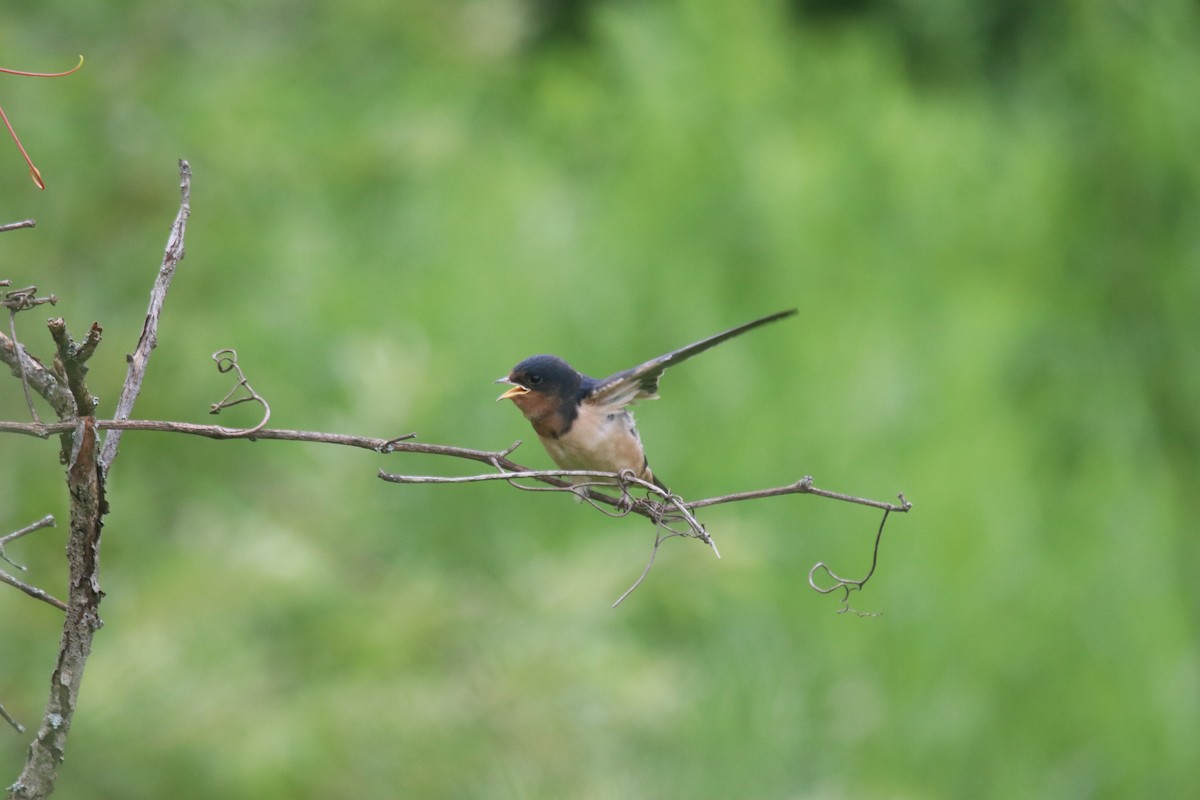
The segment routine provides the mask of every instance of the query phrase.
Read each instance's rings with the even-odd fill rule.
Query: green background
[[[556,3],[547,1],[13,3],[0,28],[0,66],[53,72],[86,55],[84,70],[61,81],[0,76],[1,101],[49,185],[38,193],[13,146],[0,142],[0,223],[34,216],[37,229],[0,234],[1,276],[52,292],[77,337],[99,319],[106,335],[90,383],[111,414],[178,200],[178,157],[194,168],[191,227],[136,417],[200,422],[229,387],[208,356],[230,346],[274,410],[271,425],[500,449],[532,432],[491,382],[532,352],[557,352],[590,374],[606,374],[766,312],[795,305],[801,313],[674,369],[638,417],[655,470],[688,498],[781,484],[811,473],[819,486],[885,500],[902,490],[916,507],[888,522],[878,574],[854,604],[881,617],[846,616],[805,582],[817,560],[851,576],[867,569],[876,512],[801,495],[714,508],[702,514],[725,558],[692,541],[668,542],[647,582],[615,612],[608,606],[642,570],[652,538],[645,520],[610,520],[562,496],[522,494],[504,486],[401,487],[377,480],[376,470],[469,475],[471,464],[311,445],[127,434],[111,476],[101,578],[107,595],[57,795],[64,798],[1102,798],[1186,796],[1200,782],[1200,674],[1197,506],[1200,429],[1200,11],[1190,2],[626,2]],[[61,525],[8,547],[35,584],[63,595],[64,490],[53,442],[0,438],[0,528],[11,531],[52,512]],[[59,613],[7,588],[0,592],[0,704],[36,727],[57,645]],[[28,738],[0,729],[0,774],[16,779]],[[49,353],[42,308],[19,319],[21,337],[35,353]],[[2,418],[28,419],[18,382],[0,381]],[[535,468],[550,462],[532,441],[514,455]],[[214,421],[253,425],[248,407]]]

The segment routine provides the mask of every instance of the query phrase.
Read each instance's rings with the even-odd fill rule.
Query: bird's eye
[[[528,379],[530,384],[536,386],[542,382],[542,377],[538,374],[530,374]]]

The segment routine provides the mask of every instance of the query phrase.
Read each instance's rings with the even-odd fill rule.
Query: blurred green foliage
[[[46,0],[6,12],[0,66],[51,71],[88,57],[81,73],[55,82],[0,76],[0,98],[50,187],[36,193],[14,148],[0,148],[0,223],[34,216],[39,228],[0,235],[4,277],[54,293],[77,336],[95,319],[106,329],[90,378],[110,413],[177,202],[177,157],[194,169],[192,225],[137,416],[195,421],[229,388],[208,355],[231,345],[276,412],[271,424],[499,449],[531,432],[490,383],[524,355],[549,350],[601,375],[765,312],[796,305],[802,316],[726,345],[667,375],[662,400],[638,409],[654,468],[688,497],[769,486],[812,473],[820,486],[886,499],[903,489],[916,508],[889,523],[879,573],[855,604],[884,616],[858,620],[806,588],[808,566],[823,559],[846,575],[866,568],[875,514],[803,496],[716,508],[703,515],[725,558],[693,543],[669,542],[646,584],[615,612],[607,606],[640,572],[652,538],[643,520],[608,520],[562,497],[521,494],[502,486],[399,487],[376,480],[375,470],[466,473],[471,466],[270,442],[218,442],[129,433],[112,475],[104,554],[104,612],[57,796],[65,798],[1181,797],[1200,781],[1200,602],[1195,490],[1200,483],[1200,13],[1191,2],[974,3],[961,0],[573,2],[522,0],[83,4]],[[0,529],[58,513],[61,525],[9,547],[34,583],[61,594],[65,501],[53,444],[9,436],[0,440]],[[31,725],[39,718],[60,621],[53,609],[0,590],[0,703]],[[0,772],[18,775],[27,739],[0,731]],[[40,311],[18,320],[24,342],[48,353]],[[5,419],[27,417],[17,381],[0,382]],[[535,444],[516,457],[547,467]]]

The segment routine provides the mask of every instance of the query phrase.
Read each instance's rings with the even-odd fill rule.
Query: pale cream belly
[[[602,471],[618,473],[628,468],[639,478],[649,479],[650,472],[646,465],[644,452],[631,415],[625,411],[610,413],[582,413],[577,417],[568,433],[558,438],[538,437],[552,459],[561,469]]]

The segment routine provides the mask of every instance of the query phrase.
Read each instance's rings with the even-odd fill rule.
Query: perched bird
[[[551,459],[562,469],[614,472],[629,470],[637,477],[667,490],[651,471],[632,415],[626,407],[641,399],[656,399],[660,376],[668,368],[749,330],[796,313],[794,309],[769,315],[704,339],[603,379],[597,379],[581,374],[561,358],[551,355],[535,355],[518,363],[508,375],[495,382],[512,384],[497,400],[511,399],[530,422]]]

